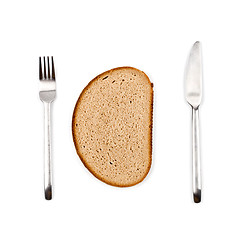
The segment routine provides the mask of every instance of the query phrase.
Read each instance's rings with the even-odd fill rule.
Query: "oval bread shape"
[[[153,102],[153,85],[145,73],[137,69],[130,67],[121,67],[110,70],[99,75],[90,82],[81,93],[74,110],[72,122],[72,130],[74,143],[77,153],[85,166],[95,177],[108,184],[120,187],[128,187],[137,184],[143,180],[150,170],[152,158],[152,124]]]

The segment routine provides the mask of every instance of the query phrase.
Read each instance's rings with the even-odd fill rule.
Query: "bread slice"
[[[137,69],[130,67],[120,67],[104,72],[93,79],[85,88],[82,92],[76,104],[73,115],[72,126],[73,138],[77,153],[85,166],[95,176],[102,181],[113,186],[124,187],[132,186],[142,181],[146,176],[150,169],[152,157],[152,123],[153,101],[153,85],[145,73]]]

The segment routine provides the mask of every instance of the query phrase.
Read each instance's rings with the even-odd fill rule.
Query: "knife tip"
[[[196,41],[193,45],[191,49],[191,54],[195,54],[193,55],[197,54],[200,54],[201,50],[201,42],[200,41]]]
[[[201,43],[200,41],[196,41],[194,44],[194,46],[198,47],[202,44]]]

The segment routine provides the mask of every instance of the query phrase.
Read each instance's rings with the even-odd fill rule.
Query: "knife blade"
[[[202,62],[201,49],[201,45],[199,41],[195,42],[191,50],[186,68],[185,77],[185,97],[187,101],[192,107],[197,108],[198,108],[201,102],[202,96]]]

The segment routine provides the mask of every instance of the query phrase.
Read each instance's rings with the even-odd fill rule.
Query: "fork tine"
[[[46,65],[45,56],[43,57],[44,67],[44,77],[46,80]]]
[[[52,63],[52,79],[55,80],[55,72],[54,65],[53,56],[51,57]]]
[[[49,60],[49,56],[47,57],[47,61],[48,75],[48,79],[50,79],[50,67]]]
[[[39,57],[39,80],[42,80],[43,78],[42,68],[41,57]]]

